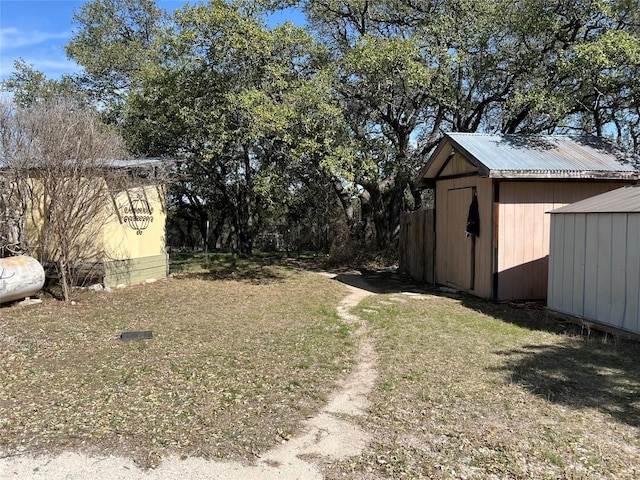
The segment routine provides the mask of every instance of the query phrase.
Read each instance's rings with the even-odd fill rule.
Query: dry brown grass
[[[153,466],[166,454],[249,460],[295,433],[302,419],[317,412],[336,382],[350,368],[355,348],[349,330],[337,317],[334,309],[345,292],[338,283],[300,270],[218,256],[207,266],[178,265],[183,273],[170,280],[104,294],[82,293],[74,306],[50,301],[36,308],[0,310],[0,454],[68,449],[97,450],[132,456],[142,465]],[[364,454],[346,461],[323,465],[328,479],[428,478],[441,479],[640,479],[640,345],[580,331],[549,319],[539,310],[518,310],[465,297],[462,302],[435,295],[423,301],[403,295],[404,302],[392,301],[392,292],[403,288],[389,272],[379,277],[374,294],[355,310],[368,321],[378,356],[379,381],[372,397],[371,416],[362,422],[375,438]],[[124,330],[154,330],[153,340],[122,342],[117,336]]]
[[[596,334],[583,335],[580,331],[547,318],[543,311],[519,310],[467,298],[461,303],[445,297],[433,297],[428,300],[412,300],[404,295],[406,302],[387,304],[390,294],[367,299],[358,309],[360,315],[369,321],[379,357],[380,382],[373,396],[372,414],[365,425],[375,436],[375,441],[362,456],[329,467],[329,478],[543,479],[638,479],[640,473],[640,346]]]
[[[291,435],[301,421],[319,409],[329,391],[351,366],[353,347],[349,328],[339,321],[334,308],[345,293],[340,285],[317,275],[247,262],[227,270],[217,263],[211,270],[199,269],[199,274],[182,274],[169,280],[103,293],[77,293],[75,306],[51,300],[31,308],[0,308],[0,455],[79,449],[132,456],[140,465],[153,466],[166,454],[249,460]],[[153,340],[120,341],[121,331],[153,330]]]

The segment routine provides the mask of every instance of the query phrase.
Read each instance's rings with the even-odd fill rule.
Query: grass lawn
[[[301,421],[317,412],[338,381],[351,369],[355,348],[350,329],[337,318],[336,306],[347,291],[338,282],[266,259],[245,260],[215,254],[205,266],[204,258],[176,257],[174,278],[106,293],[78,292],[75,306],[50,300],[36,307],[0,309],[0,455],[54,451],[73,448],[132,456],[143,466],[153,466],[166,454],[249,461],[294,434]],[[371,397],[371,413],[362,425],[373,434],[373,442],[360,456],[323,466],[328,479],[426,478],[443,479],[640,479],[640,344],[587,333],[548,318],[543,311],[511,308],[465,297],[460,301],[434,295],[424,300],[390,293],[399,286],[378,275],[378,294],[367,298],[354,311],[369,322],[368,333],[376,346],[379,378]],[[153,330],[153,340],[121,341],[121,331]]]
[[[36,307],[0,309],[0,454],[55,452],[69,447],[131,456],[142,466],[153,466],[166,454],[215,458],[251,459],[293,434],[300,422],[320,408],[337,380],[350,369],[353,351],[350,329],[337,318],[336,305],[346,292],[343,286],[319,275],[218,255],[207,268],[182,258],[174,278],[150,284],[133,286],[108,293],[76,292],[75,305],[49,300]],[[152,330],[152,340],[120,340],[121,331]]]
[[[404,298],[406,302],[393,302],[391,294],[367,298],[357,309],[358,315],[369,320],[379,358],[380,381],[373,395],[372,414],[364,426],[375,434],[375,440],[367,451],[360,457],[332,466],[330,478],[545,479],[640,479],[640,345],[594,334],[582,334],[579,329],[550,319],[540,310],[520,310],[467,297],[461,301],[434,296],[427,300]]]

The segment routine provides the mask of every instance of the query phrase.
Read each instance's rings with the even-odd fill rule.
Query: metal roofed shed
[[[640,186],[636,185],[604,193],[551,211],[551,235],[547,305],[549,309],[589,323],[593,323],[608,328],[640,335]]]
[[[432,230],[435,236],[434,271],[432,277],[435,282],[482,297],[499,301],[545,299],[547,292],[550,216],[547,212],[571,203],[636,182],[639,177],[635,167],[638,159],[627,155],[602,139],[586,137],[519,135],[490,135],[463,133],[451,133],[445,135],[431,155],[416,181],[418,188],[435,188],[435,223]],[[475,198],[477,202],[479,235],[466,233],[471,203]]]
[[[438,146],[419,175],[418,184],[424,186],[429,185],[429,180],[436,177],[427,174],[439,166],[444,167],[447,158],[442,156],[450,145],[449,156],[457,152],[478,169],[478,176],[492,178],[529,178],[540,179],[544,178],[565,179],[577,178],[638,179],[636,164],[640,159],[630,155],[601,138],[585,136],[577,137],[564,136],[512,135],[489,135],[469,133],[448,133]]]
[[[180,160],[173,158],[124,158],[115,160],[95,160],[87,174],[89,189],[105,193],[94,197],[95,213],[79,222],[78,234],[74,234],[73,269],[78,278],[77,283],[98,282],[110,287],[135,283],[166,277],[168,273],[168,258],[166,248],[166,183],[169,177],[169,169]],[[26,200],[25,233],[33,252],[40,252],[45,241],[41,233],[47,217],[42,214],[44,202],[49,201],[44,187],[43,174],[36,160],[11,172],[28,184],[30,195]],[[52,177],[65,184],[64,169]],[[16,182],[7,176],[7,188],[15,188]],[[4,173],[0,163],[0,182]],[[46,257],[38,259],[45,263]]]

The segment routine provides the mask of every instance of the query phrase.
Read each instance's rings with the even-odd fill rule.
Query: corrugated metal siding
[[[612,327],[640,334],[639,312],[640,308],[640,249],[638,243],[640,239],[640,213],[569,213],[551,216],[551,243],[548,292],[548,307],[554,310]]]
[[[612,178],[638,178],[633,163],[639,159],[629,156],[625,157],[621,152],[615,150],[605,142],[595,137],[539,136],[515,135],[489,135],[462,133],[447,133],[454,147],[463,151],[483,164],[489,171],[489,176],[505,178],[516,177],[524,172],[529,172],[544,178],[580,177],[585,178],[606,176]]]
[[[104,167],[113,168],[123,168],[144,167],[166,165],[178,162],[178,158],[152,157],[145,158],[129,158],[104,160],[103,165]],[[39,165],[39,161],[35,158],[32,163],[25,168],[25,170],[32,168],[37,168]],[[4,169],[8,167],[8,163],[0,159],[0,170]],[[96,162],[97,167],[101,162]]]
[[[626,287],[625,292],[628,292],[625,301],[625,317],[624,328],[636,332],[640,332],[640,248],[638,248],[638,244],[640,237],[640,215],[634,214],[627,214],[627,221],[626,256]]]
[[[640,184],[632,186],[621,188],[592,197],[566,206],[553,211],[553,213],[603,213],[607,212],[611,213],[640,212]]]

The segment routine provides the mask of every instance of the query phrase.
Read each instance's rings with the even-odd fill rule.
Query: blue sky
[[[62,74],[79,72],[79,68],[75,63],[67,59],[64,49],[76,27],[73,22],[73,14],[85,2],[73,0],[0,0],[0,81],[5,79],[12,73],[14,61],[21,58],[38,70],[42,71],[50,78],[59,79]],[[183,0],[159,0],[158,4],[170,12],[179,8],[187,2]],[[301,15],[296,12],[289,12],[278,16],[278,21],[290,19],[296,23],[301,24]]]

